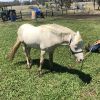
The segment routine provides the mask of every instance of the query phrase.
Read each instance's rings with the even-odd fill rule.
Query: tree
[[[30,1],[24,1],[24,3],[23,1],[24,5],[30,5]]]
[[[45,0],[37,0],[40,4],[44,5],[45,4]]]
[[[15,5],[19,5],[20,4],[19,0],[14,0],[12,3]]]
[[[97,0],[98,8],[99,11],[100,4],[100,0]]]
[[[51,0],[55,2],[56,6],[57,9],[57,3],[61,8],[61,10],[63,6],[64,6],[68,8],[71,6],[72,0]]]
[[[93,0],[94,10],[95,8],[95,1],[97,0]]]

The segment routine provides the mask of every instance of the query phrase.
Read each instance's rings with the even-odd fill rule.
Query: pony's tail
[[[19,41],[18,37],[14,45],[11,49],[7,56],[7,57],[9,60],[13,60],[14,57],[16,52],[17,52],[18,49],[21,43],[21,41]]]

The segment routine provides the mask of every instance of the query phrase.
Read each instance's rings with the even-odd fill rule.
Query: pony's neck
[[[72,40],[72,35],[70,34],[65,34],[67,35],[62,35],[62,41],[67,43],[70,44]]]

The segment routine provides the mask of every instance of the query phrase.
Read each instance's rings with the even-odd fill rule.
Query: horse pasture
[[[18,27],[24,23],[28,23],[32,24],[36,26],[43,24],[50,23],[54,23],[69,27],[70,28],[75,31],[80,31],[80,33],[84,41],[84,45],[86,45],[89,43],[93,44],[92,43],[99,39],[100,39],[100,19],[95,19],[91,20],[83,19],[80,20],[76,19],[56,18],[47,18],[47,19],[36,21],[29,20],[25,21],[8,22],[2,23],[4,22],[0,22],[0,100],[99,100],[100,98],[100,54],[96,53],[92,53],[91,55],[87,56],[87,60],[86,58],[82,67],[81,69],[81,63],[79,64],[75,62],[75,58],[74,57],[71,53],[68,46],[61,46],[57,48],[56,49],[54,53],[54,65],[53,70],[51,73],[48,59],[48,55],[46,55],[46,59],[43,68],[44,73],[40,78],[37,73],[38,69],[40,51],[35,49],[32,49],[31,54],[31,56],[33,60],[32,68],[27,70],[26,65],[26,60],[21,46],[18,50],[13,61],[11,63],[7,58],[6,60],[6,56],[10,49],[13,45],[16,39],[16,34]]]

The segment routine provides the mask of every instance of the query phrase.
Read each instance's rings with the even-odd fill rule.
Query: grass
[[[5,57],[16,39],[16,33],[19,26],[24,23],[30,23],[37,26],[38,25],[48,23],[56,23],[61,25],[66,26],[74,30],[75,31],[79,30],[82,36],[84,41],[85,46],[88,42],[92,43],[96,41],[98,39],[100,39],[100,20],[89,20],[85,19],[81,20],[74,19],[56,18],[48,18],[43,21],[34,21],[28,20],[30,21],[24,21],[10,22],[0,23],[0,100],[99,100],[100,98],[100,54],[94,53],[89,56],[85,61],[82,70],[80,70],[81,66],[81,64],[76,64],[73,56],[70,56],[69,50],[64,46],[59,47],[55,50],[54,57],[54,71],[52,72],[49,71],[48,60],[46,60],[44,66],[43,70],[44,70],[48,73],[45,73],[42,77],[38,77],[37,74],[39,59],[40,50],[32,50],[31,55],[34,60],[33,59],[34,64],[30,70],[26,69],[26,61],[23,52],[22,48],[20,47],[13,62],[9,62]],[[48,56],[45,57],[48,58]]]

